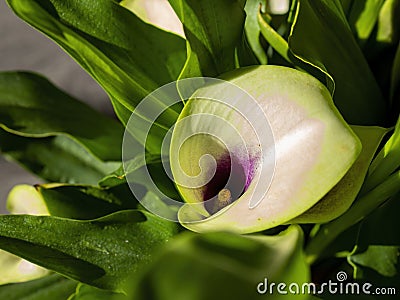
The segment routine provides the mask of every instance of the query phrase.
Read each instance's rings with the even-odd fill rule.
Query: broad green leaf
[[[60,135],[53,137],[36,138],[24,137],[8,133],[0,128],[0,152],[10,158],[18,162],[27,169],[48,181],[68,183],[95,184],[102,178],[114,170],[120,163],[112,162],[104,162],[95,157],[75,141],[64,135]]]
[[[355,254],[350,256],[349,259],[353,262],[362,266],[372,268],[380,274],[387,277],[394,277],[397,273],[396,266],[399,262],[400,246],[390,246],[374,245],[370,245],[366,251],[361,253]]]
[[[123,131],[123,127],[116,121],[97,112],[85,104],[73,98],[57,88],[44,78],[33,73],[17,72],[5,72],[0,74],[0,127],[8,132],[25,137],[39,138],[64,135],[78,142],[101,160],[120,160]]]
[[[363,46],[371,34],[374,27],[377,22],[381,8],[385,1],[386,0],[369,0],[357,1],[353,1],[353,2],[348,20],[350,26],[358,39],[361,46]]]
[[[324,223],[332,220],[343,214],[351,205],[356,198],[358,193],[360,190],[363,183],[371,161],[383,137],[387,133],[386,129],[378,127],[372,127],[352,126],[352,128],[359,138],[362,144],[362,150],[359,156],[347,173],[332,190],[328,192],[325,196],[310,209],[301,215],[290,221],[289,223]]]
[[[67,52],[87,71],[91,74],[110,96],[117,114],[121,121],[126,124],[131,112],[142,99],[156,88],[171,81],[176,80],[186,58],[184,40],[176,35],[163,31],[145,22],[115,1],[99,0],[95,4],[91,1],[71,0],[36,0],[32,1],[14,0],[7,0],[10,6],[18,16],[51,38]],[[161,99],[154,99],[154,109],[166,109],[165,115],[155,123],[155,132],[161,134],[174,122],[178,113],[172,109],[168,109]]]
[[[27,282],[0,286],[0,299],[17,300],[43,300],[47,299],[56,300],[61,300],[66,299],[74,292],[77,285],[77,282],[67,279],[59,275],[53,274],[54,275],[47,276],[43,278]]]
[[[298,3],[296,16],[289,39],[289,47],[292,53],[299,59],[317,68],[327,76],[328,86],[333,94],[334,102],[346,121],[354,125],[379,125],[383,124],[386,104],[383,100],[378,86],[370,69],[350,29],[338,0],[319,0],[315,1],[305,0]]]
[[[235,56],[237,49],[241,45],[244,34],[244,25],[245,19],[244,4],[244,0],[222,0],[218,1],[210,0],[199,1],[195,0],[168,0],[183,24],[186,38],[187,39],[188,57],[184,67],[181,73],[180,78],[200,76],[215,76],[231,70],[235,68]]]
[[[12,283],[24,282],[42,277],[48,274],[49,271],[31,263],[14,255],[0,249],[0,271],[1,269],[0,285]],[[0,288],[0,295],[1,293],[1,286]]]
[[[176,231],[176,224],[164,221],[146,213],[131,210],[119,212],[102,218],[86,221],[79,221],[46,216],[8,215],[0,216],[0,248],[15,254],[21,257],[46,268],[57,272],[67,277],[95,286],[116,291],[122,291],[122,287],[128,275],[137,272],[139,264],[149,262],[153,251],[165,243]]]
[[[265,280],[270,284],[283,282],[288,285],[293,283],[301,285],[309,280],[309,272],[308,267],[305,263],[302,251],[302,233],[300,227],[292,227],[276,236],[242,236],[229,233],[216,232],[201,235],[190,233],[183,234],[172,240],[147,269],[146,272],[128,282],[128,286],[133,288],[129,299],[152,299],[156,300],[183,299],[201,300],[210,299],[259,299],[263,297],[257,293],[257,286],[262,293],[266,287]],[[287,299],[288,295],[284,295],[277,293],[275,288],[273,294],[269,288],[263,296],[271,299]],[[290,299],[307,299],[308,295],[298,293],[297,295],[290,294]]]
[[[263,47],[260,41],[261,37],[260,34],[260,26],[257,19],[258,14],[262,4],[265,1],[257,0],[250,0],[246,1],[245,10],[246,14],[245,25],[245,32],[250,46],[256,56],[258,60],[261,64],[267,64],[268,61],[265,49]]]
[[[96,288],[88,285],[80,284],[77,287],[76,292],[67,300],[120,300],[129,299],[128,297],[122,294],[113,293],[113,292]]]

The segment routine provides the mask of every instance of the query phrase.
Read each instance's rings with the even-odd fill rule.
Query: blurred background
[[[76,64],[72,59],[50,40],[15,16],[4,1],[0,1],[0,71],[23,70],[27,70],[39,73],[45,76],[57,86],[77,98],[87,103],[99,111],[112,115],[112,108],[107,96],[104,92],[91,77]],[[28,172],[13,162],[7,161],[4,157],[0,155],[0,213],[6,213],[5,204],[8,193],[13,186],[17,184],[35,184],[43,181]]]

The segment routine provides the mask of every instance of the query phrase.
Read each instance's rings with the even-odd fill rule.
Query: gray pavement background
[[[103,91],[85,71],[84,71],[64,52],[49,39],[25,23],[12,13],[4,0],[0,0],[0,71],[13,70],[28,70],[37,72],[47,77],[60,88],[79,99],[86,102],[96,109],[105,113],[112,114],[112,108],[107,97]],[[8,161],[0,155],[0,213],[5,213],[5,203],[7,195],[10,190],[14,185],[25,183],[30,184],[41,183],[40,179],[32,175],[16,164]]]

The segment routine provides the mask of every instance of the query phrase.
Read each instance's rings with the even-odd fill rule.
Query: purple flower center
[[[217,166],[216,171],[213,177],[206,185],[203,190],[203,201],[205,201],[205,209],[212,215],[222,208],[219,202],[218,195],[221,190],[225,189],[229,190],[231,197],[231,202],[236,201],[248,188],[254,176],[255,171],[256,159],[240,159],[236,156],[228,153],[217,160]]]

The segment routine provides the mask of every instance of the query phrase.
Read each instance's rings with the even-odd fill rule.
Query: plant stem
[[[287,41],[275,31],[269,23],[265,20],[261,14],[260,12],[258,15],[258,20],[260,27],[260,29],[261,33],[268,42],[274,49],[274,50],[282,56],[288,63],[293,64],[291,60],[288,55],[289,49]]]
[[[337,236],[347,229],[361,220],[366,216],[372,212],[389,198],[400,191],[400,171],[397,171],[389,177],[382,183],[366,195],[361,197],[352,205],[348,211],[338,218],[322,226],[313,239],[309,243],[306,248],[307,261],[311,264],[317,260],[326,247],[330,245]]]

